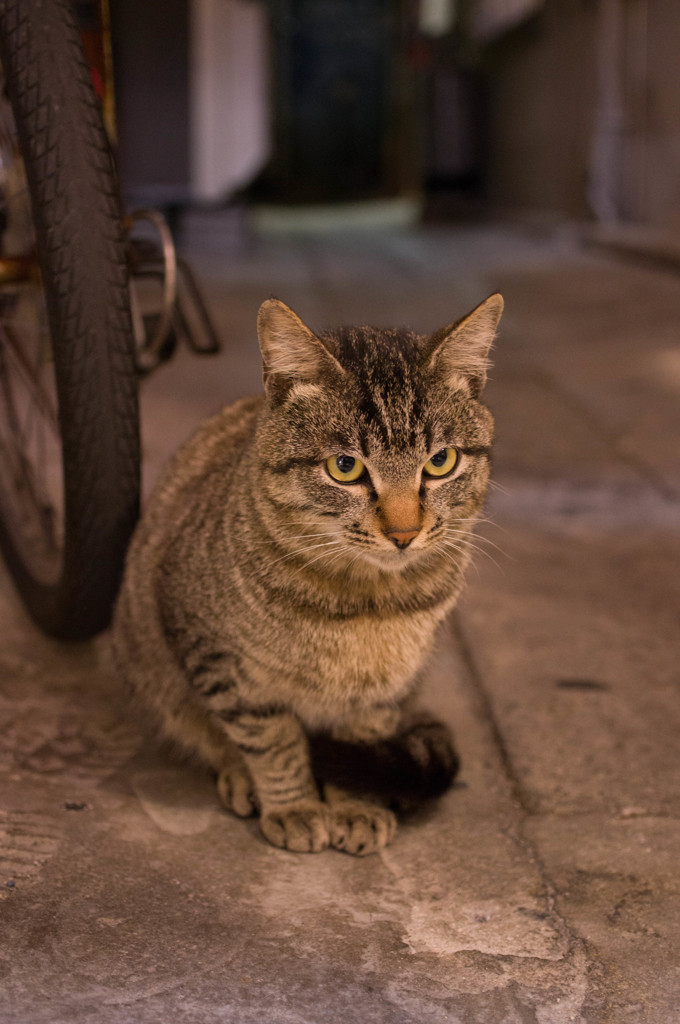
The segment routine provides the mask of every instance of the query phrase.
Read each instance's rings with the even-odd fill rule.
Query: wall
[[[188,0],[117,0],[111,6],[113,53],[119,140],[119,163],[124,191],[128,202],[137,205],[184,202],[188,197],[189,161],[188,123],[189,118],[187,41],[188,31]]]
[[[258,171],[268,156],[269,128],[267,64],[266,4],[249,0],[116,0],[111,9],[120,146],[120,166],[126,200],[133,205],[183,204],[194,201],[219,202],[250,180]]]
[[[486,190],[491,203],[502,208],[545,211],[576,219],[594,216],[624,223],[638,223],[680,232],[680,14],[677,0],[547,0],[543,12],[484,50],[483,63],[487,81]],[[597,203],[595,192],[606,201]]]
[[[266,5],[248,0],[192,0],[190,7],[190,157],[192,198],[201,201],[219,201],[249,182],[261,168],[269,153],[268,50]]]
[[[545,10],[486,49],[484,61],[487,83],[487,139],[485,183],[488,197],[493,204],[502,207],[543,210],[578,218],[587,214],[586,190],[595,81],[595,27],[594,4],[579,2],[560,3],[548,0]]]
[[[624,61],[624,89],[625,113],[622,153],[621,214],[626,219],[680,231],[680,6],[676,0],[626,0],[624,7],[626,22]]]

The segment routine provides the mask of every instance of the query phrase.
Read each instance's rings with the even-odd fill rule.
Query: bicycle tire
[[[86,639],[107,627],[120,580],[125,552],[139,509],[140,471],[138,391],[118,187],[110,148],[70,4],[61,0],[0,0],[0,59],[19,140],[31,202],[37,251],[44,291],[54,367],[62,457],[63,503],[63,546],[59,579],[44,583],[22,551],[21,525],[0,514],[0,544],[18,589],[33,619],[49,634],[60,639]]]

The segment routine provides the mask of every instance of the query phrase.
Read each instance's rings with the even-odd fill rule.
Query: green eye
[[[331,477],[335,480],[342,483],[352,483],[358,480],[364,473],[365,467],[361,460],[349,455],[342,454],[329,458],[326,462],[326,467]]]
[[[442,477],[447,475],[454,469],[458,462],[459,454],[455,448],[443,448],[432,456],[428,462],[424,465],[424,472],[428,475],[434,477]]]

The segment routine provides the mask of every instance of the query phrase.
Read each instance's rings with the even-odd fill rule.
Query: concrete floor
[[[210,780],[144,743],[106,666],[105,640],[68,650],[41,637],[28,623],[6,578],[0,587],[4,642],[0,662],[0,1019],[6,1024],[161,1024],[334,1024],[346,1020],[372,1024],[673,1024],[680,1021],[680,763],[678,692],[680,656],[680,278],[576,248],[567,236],[538,237],[492,228],[258,241],[226,256],[205,249],[193,258],[226,341],[221,357],[203,361],[184,352],[143,386],[147,485],[164,459],[207,413],[260,385],[254,322],[260,300],[276,293],[316,327],[338,320],[408,324],[425,331],[461,315],[496,288],[508,303],[487,398],[497,416],[498,444],[488,541],[470,573],[466,596],[442,638],[429,678],[430,704],[453,726],[462,760],[460,779],[450,792],[406,821],[385,853],[360,860],[335,852],[304,856],[275,850],[259,838],[256,822],[233,819],[219,809]]]

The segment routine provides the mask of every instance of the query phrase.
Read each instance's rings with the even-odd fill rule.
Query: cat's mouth
[[[423,548],[415,548],[411,546],[400,549],[396,547],[388,548],[381,548],[377,547],[364,552],[364,559],[371,564],[388,571],[398,571],[413,563],[425,553]]]

